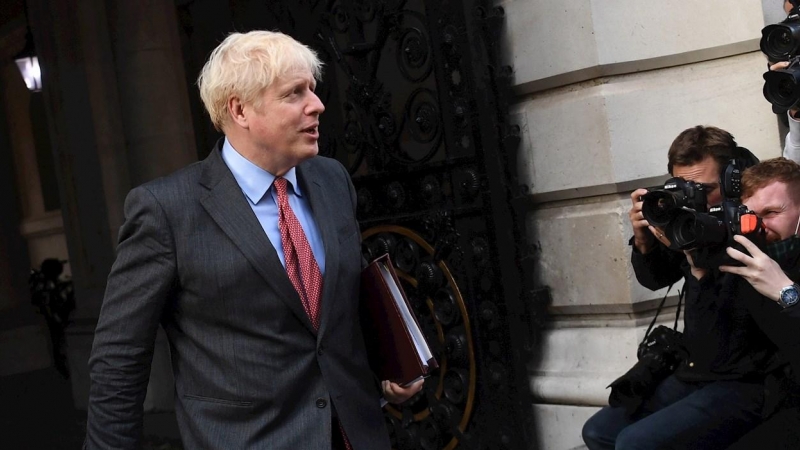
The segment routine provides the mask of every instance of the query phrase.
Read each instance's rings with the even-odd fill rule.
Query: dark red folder
[[[432,370],[438,368],[438,363],[432,354],[402,287],[388,255],[384,255],[371,263],[363,270],[361,278],[361,320],[370,363],[373,371],[383,380],[389,380],[402,385],[406,385],[429,375]]]

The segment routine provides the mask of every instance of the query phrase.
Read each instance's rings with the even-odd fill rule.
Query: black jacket
[[[760,295],[741,277],[712,270],[699,282],[691,273],[689,265],[683,253],[670,250],[660,244],[644,256],[633,247],[631,261],[638,281],[647,288],[656,290],[685,278],[684,342],[691,356],[676,370],[676,376],[685,381],[708,381],[737,379],[759,381],[791,359],[788,352],[800,350],[795,337],[791,330],[789,316],[782,314],[780,306]],[[785,350],[778,356],[778,348]],[[800,364],[794,372],[800,373]]]

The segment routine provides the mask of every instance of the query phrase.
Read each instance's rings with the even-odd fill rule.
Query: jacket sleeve
[[[685,262],[685,255],[681,252],[671,250],[658,243],[651,251],[646,254],[641,254],[633,244],[633,239],[632,237],[630,243],[632,248],[631,259],[631,263],[638,282],[643,286],[654,291],[670,285],[680,280],[685,275],[680,266]]]
[[[798,326],[800,326],[800,309],[799,309],[795,306],[788,308],[781,311],[781,312],[785,317],[790,318],[793,320],[797,321]]]
[[[789,130],[790,130],[785,139],[785,143],[783,155],[785,157],[796,162],[800,162],[800,121],[794,119],[787,111]]]
[[[792,375],[796,382],[800,381],[800,335],[796,332],[800,324],[800,314],[796,313],[792,316],[792,308],[783,310],[777,303],[761,295],[744,279],[740,279],[740,291],[747,299],[747,305],[751,316],[759,328],[775,346],[778,350],[782,363],[788,363],[792,370]]]
[[[120,449],[139,448],[142,432],[143,404],[147,389],[156,334],[162,313],[177,281],[174,242],[168,221],[160,203],[146,187],[139,187],[130,192],[125,202],[125,221],[120,230],[116,259],[109,276],[89,361],[90,388],[85,449],[116,448]]]

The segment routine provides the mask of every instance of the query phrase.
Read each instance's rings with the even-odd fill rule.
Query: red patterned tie
[[[289,205],[287,193],[287,180],[281,177],[277,177],[274,181],[278,200],[279,218],[279,226],[284,254],[287,274],[299,295],[304,308],[312,323],[315,330],[319,330],[320,320],[320,296],[322,285],[321,273],[308,241],[299,221]]]
[[[320,298],[322,287],[322,280],[321,273],[308,241],[299,221],[293,212],[288,202],[287,189],[287,179],[280,177],[275,177],[274,184],[278,198],[279,220],[279,227],[285,260],[287,273],[303,304],[305,310],[311,320],[315,330],[319,330],[320,318]],[[353,450],[351,445],[340,422],[336,421],[339,425],[340,430],[346,450]]]

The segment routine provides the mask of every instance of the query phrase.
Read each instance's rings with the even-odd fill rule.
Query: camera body
[[[670,243],[670,249],[680,251],[689,249],[695,267],[709,269],[725,264],[740,264],[727,255],[726,248],[732,246],[744,252],[742,247],[732,239],[738,233],[745,236],[762,249],[765,242],[765,230],[760,219],[740,201],[742,170],[749,163],[739,159],[732,159],[721,173],[720,188],[723,200],[720,204],[709,208],[706,203],[707,191],[704,185],[679,178],[673,178],[667,181],[663,188],[649,188],[647,194],[642,197],[643,202],[642,211],[644,217],[651,225],[661,228]],[[750,157],[750,162],[758,161],[748,150],[740,149]]]
[[[643,198],[642,210],[644,217],[652,226],[665,227],[684,209],[689,209],[700,212],[705,212],[707,205],[707,193],[705,187],[701,184],[678,177],[672,177],[662,186],[647,188],[648,192]]]
[[[738,200],[725,200],[722,204],[711,208],[707,214],[696,214],[686,223],[675,223],[675,230],[671,230],[677,240],[676,245],[683,250],[689,250],[695,267],[709,269],[718,267],[722,265],[742,265],[727,255],[726,247],[733,247],[747,254],[743,246],[733,240],[733,236],[737,234],[745,236],[760,248],[764,248],[766,241],[766,231],[761,220],[757,216]]]
[[[768,25],[762,29],[762,37],[760,41],[760,50],[766,54],[771,63],[783,61],[789,61],[789,66],[784,69],[768,71],[763,75],[765,82],[763,89],[764,96],[772,104],[774,113],[784,113],[788,110],[800,106],[800,9],[795,5],[785,20],[779,23]]]
[[[683,337],[681,333],[664,326],[658,326],[652,330],[640,344],[637,351],[638,362],[627,372],[609,385],[611,392],[608,403],[612,406],[623,406],[629,415],[634,413],[645,398],[649,397],[661,381],[674,372],[678,365],[688,358],[688,352],[683,344]]]

